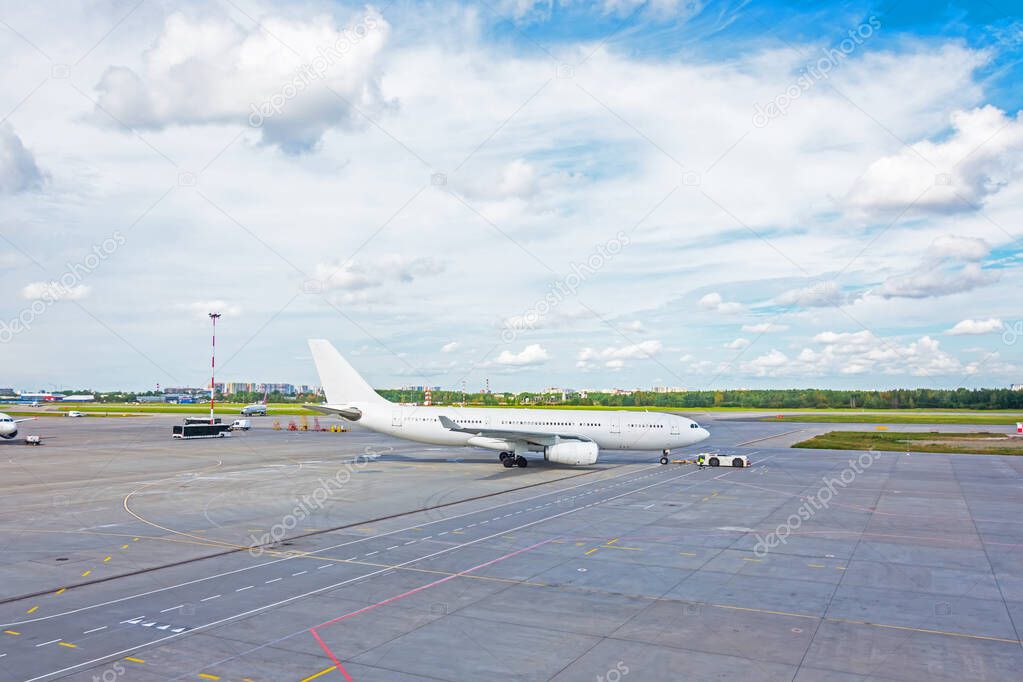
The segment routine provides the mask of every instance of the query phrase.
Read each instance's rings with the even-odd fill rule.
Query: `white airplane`
[[[667,465],[670,450],[698,443],[709,436],[709,432],[688,418],[660,412],[502,408],[463,408],[403,405],[392,403],[380,396],[327,340],[310,340],[309,344],[326,398],[326,404],[305,406],[311,409],[357,422],[374,431],[412,441],[437,445],[478,447],[498,451],[503,465],[525,467],[528,462],[524,455],[529,452],[542,452],[546,461],[565,465],[592,465],[597,461],[599,450],[662,450],[661,463]]]
[[[4,413],[0,413],[0,438],[7,439],[12,439],[16,437],[18,433],[18,429],[17,424],[21,422],[35,419],[35,417],[31,417],[19,419],[15,419]]]

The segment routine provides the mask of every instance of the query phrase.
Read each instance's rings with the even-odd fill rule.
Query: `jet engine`
[[[544,451],[545,460],[553,463],[569,465],[591,465],[597,462],[599,449],[596,443],[590,442],[564,442],[551,446],[547,446]]]

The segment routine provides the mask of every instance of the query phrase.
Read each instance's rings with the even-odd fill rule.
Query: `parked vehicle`
[[[84,417],[86,416],[84,412],[71,410],[67,414],[68,417],[73,417],[77,418]]]
[[[235,419],[229,428],[233,431],[237,430],[246,431],[252,428],[251,420],[245,419]]]

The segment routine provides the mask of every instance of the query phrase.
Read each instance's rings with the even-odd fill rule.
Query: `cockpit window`
[[[693,421],[690,425],[691,430],[692,429],[696,429],[700,428],[698,424],[694,422]]]

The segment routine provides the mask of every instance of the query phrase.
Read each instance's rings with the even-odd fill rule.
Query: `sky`
[[[1008,0],[973,2],[682,2],[658,0],[337,3],[333,2],[96,0],[0,4],[0,352],[4,359],[0,384],[28,390],[145,388],[208,385],[211,311],[222,313],[217,330],[218,380],[318,383],[305,339],[329,338],[375,386],[430,385],[493,391],[569,387],[773,388],[1003,387],[1022,382],[1021,239],[1023,232],[1023,14]]]

